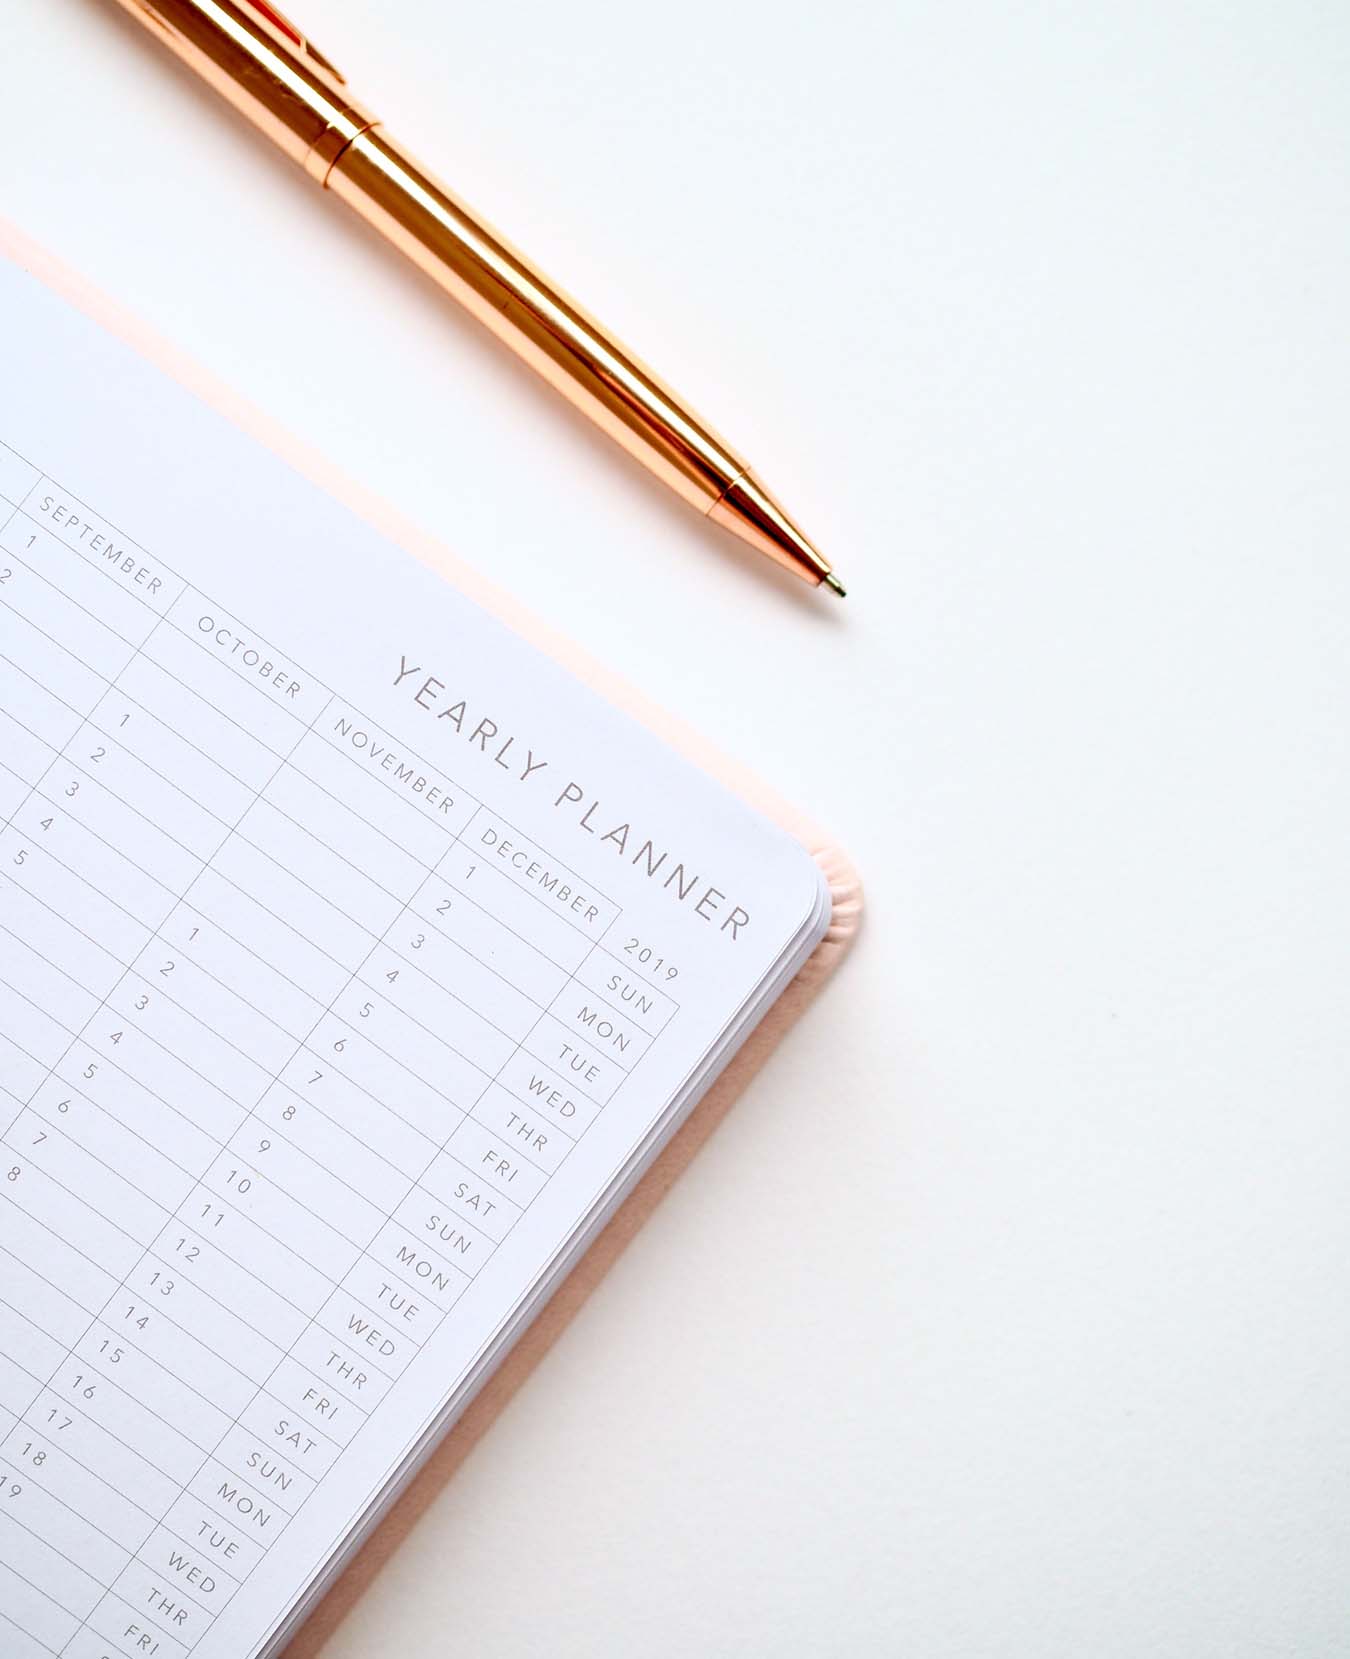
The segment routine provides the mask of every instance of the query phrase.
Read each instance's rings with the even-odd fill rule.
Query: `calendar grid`
[[[24,1529],[23,1630],[32,1655],[189,1654],[281,1536],[669,1025],[679,1002],[606,949],[623,910],[450,779],[1,444],[0,492],[17,459],[34,477],[0,526],[4,613],[16,619],[0,658],[0,731],[13,730],[0,781],[0,1089],[17,1107],[2,1138],[13,1169],[0,1212],[0,1258],[22,1268],[0,1306],[0,1355],[11,1325],[34,1358],[0,1375],[0,1574],[12,1571],[4,1526]],[[91,530],[104,549],[102,567],[78,544]],[[59,1562],[89,1581],[76,1599]]]

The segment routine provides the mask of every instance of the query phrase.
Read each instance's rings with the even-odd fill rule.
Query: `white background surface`
[[[833,827],[867,878],[871,920],[858,952],[331,1645],[325,1659],[913,1656],[917,1659],[1298,1659],[1350,1653],[1347,1234],[1347,682],[1350,389],[1350,22],[1339,4],[766,4],[700,0],[673,7],[312,0],[306,23],[390,125],[714,416],[834,556],[853,594],[843,607],[775,582],[659,493],[203,95],[104,0],[8,0],[0,30],[7,133],[0,211]]]

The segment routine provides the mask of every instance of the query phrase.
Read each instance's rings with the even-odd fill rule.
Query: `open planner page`
[[[0,1653],[7,1659],[247,1659],[275,1651],[300,1609],[364,1531],[824,929],[828,897],[807,852],[18,266],[0,261],[0,1348]]]

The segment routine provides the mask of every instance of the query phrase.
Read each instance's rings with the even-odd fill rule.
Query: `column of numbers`
[[[0,1125],[0,1640],[7,1655],[187,1654],[303,1506],[675,1015],[675,1003],[611,948],[618,907],[420,759],[414,783],[386,759],[398,746],[273,647],[0,447]]]

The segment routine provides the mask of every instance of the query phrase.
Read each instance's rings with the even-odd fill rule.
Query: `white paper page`
[[[698,1066],[810,923],[822,883],[805,852],[15,266],[0,263],[0,1264],[0,1650],[7,1659],[120,1655],[246,1659],[264,1644]]]

